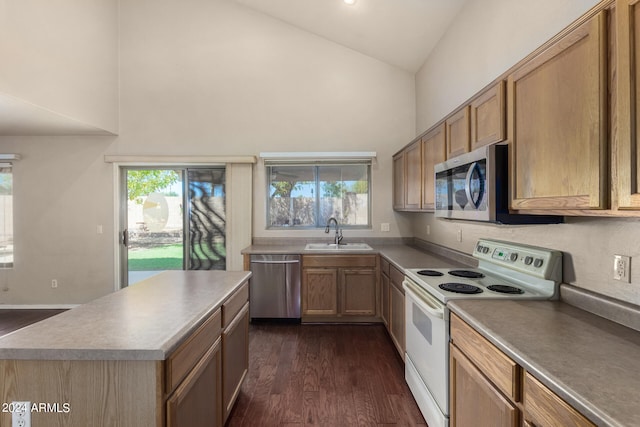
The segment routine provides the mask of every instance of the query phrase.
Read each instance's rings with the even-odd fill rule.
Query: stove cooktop
[[[557,288],[562,276],[562,252],[531,246],[485,239],[480,239],[476,245],[473,256],[479,260],[478,268],[438,268],[432,269],[424,268],[406,269],[405,273],[407,277],[444,303],[451,299],[469,298],[504,299],[552,299],[556,297]]]

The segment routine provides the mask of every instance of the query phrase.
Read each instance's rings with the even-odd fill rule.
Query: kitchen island
[[[222,425],[234,401],[245,374],[248,358],[248,272],[196,271],[167,271],[137,284],[32,325],[0,338],[0,369],[2,373],[0,425],[11,425],[11,411],[18,407],[11,402],[30,402],[32,425],[63,426],[172,426],[193,421],[189,417],[199,408],[207,407],[206,417],[216,419],[216,425]]]

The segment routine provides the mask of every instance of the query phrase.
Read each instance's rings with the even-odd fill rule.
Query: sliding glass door
[[[225,207],[225,168],[157,168],[123,167],[121,171],[121,236],[121,284],[125,287],[165,270],[208,269],[224,270],[226,266]]]

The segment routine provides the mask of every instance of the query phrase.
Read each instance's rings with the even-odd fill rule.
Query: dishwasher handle
[[[298,260],[251,260],[250,263],[253,264],[297,264],[301,262]]]

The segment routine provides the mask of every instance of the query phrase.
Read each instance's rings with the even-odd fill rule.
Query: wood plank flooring
[[[227,427],[244,426],[345,426],[405,426],[426,425],[404,380],[404,367],[382,325],[305,325],[251,324],[250,329],[250,367],[239,397],[227,423]]]
[[[4,335],[16,330],[65,311],[64,309],[49,309],[45,310],[37,309],[0,309],[0,336]]]

